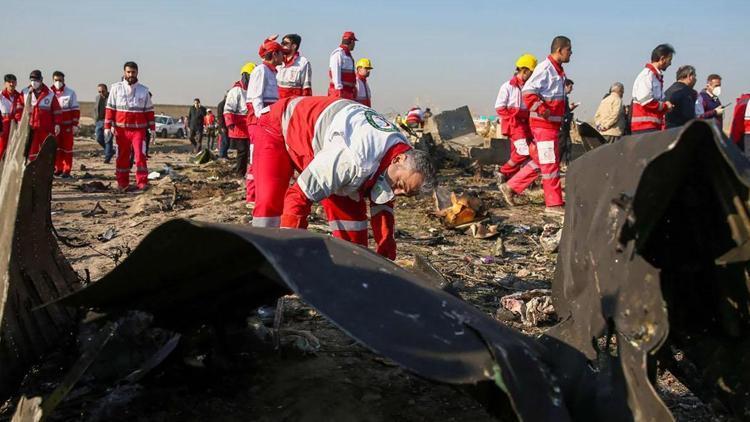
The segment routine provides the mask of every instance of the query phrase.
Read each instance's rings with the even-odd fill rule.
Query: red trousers
[[[33,133],[30,147],[29,151],[28,160],[33,161],[36,159],[41,147],[47,138],[52,135],[52,133],[42,128],[32,128]]]
[[[534,140],[529,146],[529,150],[532,161],[522,168],[507,184],[515,192],[520,194],[536,179],[537,174],[541,174],[546,207],[564,206],[560,176],[560,161],[558,141],[559,130],[547,128],[532,127]]]
[[[499,169],[500,173],[504,175],[507,180],[516,174],[522,167],[525,164],[530,160],[529,155],[529,148],[528,144],[530,140],[523,138],[510,142],[510,159]]]
[[[115,130],[115,137],[118,148],[116,163],[116,178],[118,187],[125,188],[129,186],[130,182],[130,173],[131,167],[130,156],[132,151],[134,156],[136,168],[136,184],[138,188],[143,188],[148,185],[148,176],[147,159],[143,150],[146,133],[146,129],[128,129],[116,127]]]
[[[73,158],[73,147],[74,141],[73,128],[70,126],[61,127],[61,131],[57,138],[57,147],[54,172],[57,173],[70,174],[72,168]]]
[[[245,179],[246,189],[246,203],[251,203],[256,202],[256,187],[253,172],[253,166],[254,158],[253,160],[254,142],[253,143],[254,133],[258,127],[256,124],[248,124],[247,129],[248,127],[248,162]]]
[[[10,128],[10,124],[7,124],[4,128],[3,126],[3,131],[0,135],[0,160],[3,158],[6,148],[7,150],[9,137]]]

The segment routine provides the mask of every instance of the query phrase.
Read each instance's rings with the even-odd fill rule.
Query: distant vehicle
[[[178,138],[184,138],[185,134],[183,124],[170,116],[164,115],[156,115],[155,118],[156,133],[158,137],[165,138],[169,136],[174,136]]]

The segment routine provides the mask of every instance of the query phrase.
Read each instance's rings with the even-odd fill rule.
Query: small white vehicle
[[[164,115],[156,115],[155,118],[156,135],[161,138],[166,138],[170,136],[174,136],[178,138],[183,138],[186,136],[183,124],[170,116]]]

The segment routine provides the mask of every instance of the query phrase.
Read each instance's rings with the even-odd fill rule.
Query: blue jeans
[[[228,158],[228,153],[230,145],[229,138],[226,133],[225,131],[220,131],[219,136],[220,139],[219,158]]]
[[[104,129],[104,121],[97,121],[95,127],[95,134],[97,142],[103,147],[104,151],[105,161],[110,161],[114,154],[113,140],[113,136],[111,133],[105,140]]]

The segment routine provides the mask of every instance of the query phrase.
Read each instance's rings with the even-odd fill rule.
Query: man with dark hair
[[[673,108],[666,114],[666,127],[669,128],[679,127],[696,118],[695,106],[698,96],[697,92],[693,88],[696,83],[696,71],[694,67],[690,65],[686,65],[680,67],[676,73],[676,81],[665,93],[665,97],[669,102],[673,104]]]
[[[190,135],[189,139],[193,149],[193,153],[197,153],[201,151],[202,147],[203,134],[204,120],[207,113],[206,108],[201,105],[199,97],[194,99],[194,105],[189,109],[188,118]]]
[[[255,67],[250,76],[248,84],[246,97],[247,105],[247,120],[249,143],[248,154],[249,158],[246,173],[246,202],[251,203],[255,201],[255,185],[252,170],[253,145],[254,133],[258,120],[262,114],[266,113],[271,105],[279,100],[279,90],[276,75],[278,66],[283,63],[285,49],[276,40],[279,35],[272,35],[266,39],[259,48],[259,55],[263,60],[262,64]]]
[[[106,105],[109,94],[108,86],[102,83],[97,85],[97,94],[94,104],[95,135],[97,141],[104,150],[104,163],[109,164],[114,153],[113,142],[111,132],[110,135],[105,137],[104,132],[104,123],[106,111]]]
[[[42,145],[49,135],[59,136],[60,132],[60,126],[62,123],[62,111],[56,96],[43,82],[42,74],[40,70],[34,70],[29,74],[30,85],[22,91],[23,95],[23,103],[25,104],[28,95],[31,95],[31,103],[32,109],[29,122],[31,130],[31,144],[28,155],[29,162],[35,160]]]
[[[707,83],[703,90],[700,92],[695,105],[695,112],[697,117],[703,119],[714,119],[719,129],[723,128],[723,116],[725,109],[722,105],[719,97],[721,93],[721,85],[722,79],[720,75],[716,74],[710,74],[707,78]]]
[[[288,34],[283,37],[281,45],[284,47],[284,59],[283,63],[277,66],[277,81],[279,94],[279,98],[285,98],[295,96],[312,96],[311,70],[311,66],[308,60],[299,54],[299,49],[301,42],[301,37],[297,34]]]
[[[5,87],[0,95],[0,112],[2,119],[0,126],[0,159],[2,159],[7,148],[10,132],[12,122],[20,123],[23,112],[24,106],[23,98],[22,94],[16,91],[17,79],[15,75],[11,74],[6,74],[4,78]]]
[[[78,134],[79,130],[80,109],[75,92],[65,84],[65,75],[60,71],[53,72],[53,85],[52,90],[55,95],[62,110],[62,119],[61,132],[58,137],[54,174],[63,178],[71,178],[70,173],[72,169],[74,136]]]
[[[329,86],[328,95],[340,98],[351,99],[355,99],[356,75],[355,62],[351,53],[355,47],[357,39],[353,31],[345,31],[342,36],[342,40],[340,46],[332,52],[329,61]]]
[[[672,109],[673,105],[664,98],[663,73],[671,64],[675,51],[670,44],[660,44],[652,51],[651,60],[640,73],[635,80],[633,87],[633,98],[631,128],[633,134],[657,131],[662,130],[665,126],[665,114]]]
[[[540,172],[546,207],[545,213],[561,217],[564,213],[564,203],[560,175],[560,151],[559,142],[560,130],[566,110],[565,80],[566,76],[562,64],[569,62],[572,55],[572,44],[569,38],[559,35],[552,42],[550,55],[535,68],[522,90],[523,100],[530,113],[529,123],[534,141],[529,144],[529,151],[532,161],[523,167],[507,184],[514,193],[523,192],[537,177]]]
[[[130,183],[131,154],[133,150],[136,168],[136,188],[140,190],[146,189],[148,185],[148,178],[147,157],[144,150],[146,136],[146,132],[150,131],[151,138],[154,138],[155,122],[153,105],[149,89],[138,82],[138,66],[133,62],[127,62],[123,68],[123,79],[119,82],[112,84],[107,101],[104,126],[105,136],[110,136],[113,127],[118,148],[116,162],[116,178],[119,189],[123,191],[132,190]]]

